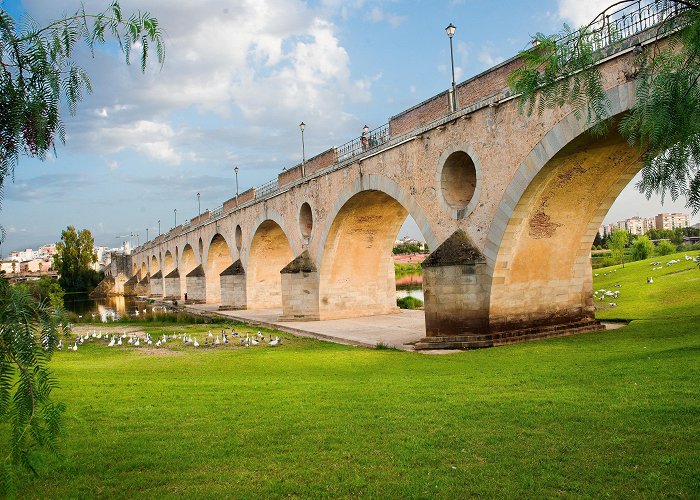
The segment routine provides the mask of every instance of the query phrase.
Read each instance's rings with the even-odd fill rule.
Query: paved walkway
[[[276,329],[301,336],[316,338],[341,343],[369,347],[375,347],[378,343],[404,350],[413,350],[412,343],[425,336],[425,325],[424,314],[422,310],[402,310],[396,314],[321,321],[278,321],[282,313],[281,309],[252,310],[218,311],[218,305],[214,304],[184,306],[189,310],[211,312],[245,322]]]
[[[413,350],[413,344],[425,336],[425,319],[423,310],[401,310],[395,314],[334,320],[314,321],[279,321],[282,309],[219,311],[218,304],[204,304],[194,305],[190,304],[184,308],[195,313],[200,312],[214,313],[247,323],[276,329],[299,336],[308,337],[340,343],[374,348],[378,343],[404,350]],[[418,352],[426,354],[446,354],[458,351],[450,350],[426,350]],[[603,323],[608,330],[623,327],[623,323]]]

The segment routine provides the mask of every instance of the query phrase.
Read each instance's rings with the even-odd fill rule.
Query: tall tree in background
[[[53,260],[53,267],[60,276],[59,283],[65,292],[88,293],[99,282],[100,276],[92,267],[97,258],[94,252],[94,240],[91,233],[87,228],[77,232],[74,226],[69,226],[61,233],[61,242],[56,243],[56,253]]]
[[[611,256],[616,263],[620,263],[624,266],[624,250],[629,240],[629,232],[619,229],[612,232],[608,240],[608,247],[611,251]]]
[[[615,10],[628,4],[660,21],[656,33],[669,34],[668,43],[653,42],[640,50],[636,66],[636,102],[630,112],[619,123],[619,131],[632,145],[637,147],[644,165],[637,188],[649,198],[652,194],[669,195],[674,201],[683,195],[687,200],[687,206],[696,214],[700,208],[700,0],[656,0],[641,3],[636,0],[616,1],[611,5],[592,20],[590,24],[577,31],[565,26],[563,32],[555,36],[536,35],[531,49],[520,54],[524,65],[509,75],[509,84],[513,91],[522,95],[521,106],[529,113],[567,104],[573,107],[577,116],[585,117],[595,132],[604,132],[610,124],[611,106],[606,94],[598,64],[606,56],[602,50],[596,50],[603,39],[621,39],[623,35],[610,21]]]
[[[70,113],[74,115],[78,103],[91,88],[89,77],[72,59],[74,48],[84,42],[90,50],[110,39],[121,49],[128,65],[133,48],[138,48],[141,70],[145,70],[148,56],[154,46],[158,61],[162,63],[164,55],[161,35],[157,20],[144,12],[125,17],[118,2],[113,0],[106,10],[97,14],[86,13],[82,8],[71,15],[40,27],[30,20],[18,22],[0,7],[0,202],[5,180],[13,174],[21,155],[42,159],[53,149],[57,138],[64,143],[65,134],[60,112],[61,100],[67,105]],[[0,276],[0,415],[1,429],[9,431],[9,437],[0,439],[5,445],[0,453],[0,496],[12,496],[15,483],[16,466],[24,466],[33,471],[32,451],[38,447],[53,448],[61,429],[61,405],[51,401],[51,390],[56,385],[47,367],[47,361],[56,344],[59,332],[67,330],[61,313],[47,301],[33,299],[26,287],[13,287]],[[60,260],[61,271],[74,286],[79,286],[81,269],[92,260],[92,236],[68,227],[63,247],[64,255]],[[4,230],[0,226],[0,243],[4,238]]]

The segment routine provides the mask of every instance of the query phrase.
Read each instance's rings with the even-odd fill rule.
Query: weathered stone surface
[[[326,319],[389,313],[395,310],[395,284],[390,250],[404,220],[411,214],[433,251],[424,264],[425,312],[428,335],[462,334],[466,331],[495,332],[568,324],[591,317],[590,245],[596,229],[621,190],[641,167],[637,153],[613,129],[605,138],[592,137],[567,105],[528,117],[519,112],[517,99],[507,99],[505,76],[519,63],[514,58],[458,86],[459,113],[448,112],[446,94],[440,94],[390,119],[391,140],[367,153],[357,152],[345,163],[308,175],[298,183],[299,170],[283,174],[279,179],[285,183],[273,197],[250,189],[246,197],[231,198],[215,216],[180,226],[134,250],[131,269],[142,276],[179,269],[181,293],[191,300],[207,300],[225,307],[282,308],[284,316]],[[633,103],[634,85],[625,78],[636,61],[632,53],[620,53],[602,64],[603,85],[618,112],[625,113]],[[454,153],[465,152],[478,167],[472,198],[458,186],[462,174],[439,176],[445,161]],[[446,207],[445,192],[458,201],[458,208]],[[313,216],[299,219],[303,204],[308,204]]]
[[[460,265],[482,263],[486,262],[484,255],[472,242],[466,233],[461,229],[456,231],[426,258],[422,264],[422,268]]]
[[[316,266],[307,249],[304,252],[293,260],[279,272],[283,274],[293,274],[302,272],[307,273],[313,272],[317,272]]]

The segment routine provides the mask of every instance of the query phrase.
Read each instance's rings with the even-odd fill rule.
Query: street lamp
[[[149,230],[150,229],[146,228],[146,242],[150,241],[149,240]]]
[[[306,176],[305,175],[305,152],[304,137],[305,123],[302,121],[299,126],[301,131],[302,149],[302,177]]]
[[[162,221],[158,220],[158,234],[160,237],[161,233],[161,222]]]
[[[200,193],[198,192],[197,191],[198,208],[198,216],[201,216],[201,210],[200,197]]]
[[[451,22],[445,29],[450,41],[451,66],[452,70],[452,84],[453,96],[452,103],[453,107],[452,111],[456,112],[458,107],[457,100],[456,86],[455,79],[454,63],[453,50],[453,44],[452,40],[456,30],[456,28]]]
[[[238,198],[239,196],[239,191],[238,176],[239,168],[240,167],[236,166],[234,168],[236,183],[236,206],[238,206],[239,202]]]
[[[174,227],[177,227],[177,210],[175,207],[174,211],[174,215],[175,225]]]

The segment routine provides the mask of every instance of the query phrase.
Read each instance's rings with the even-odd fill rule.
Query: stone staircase
[[[535,327],[497,332],[481,333],[473,333],[455,336],[442,336],[426,337],[418,341],[414,346],[414,350],[443,349],[459,349],[466,350],[500,346],[549,338],[603,330],[606,328],[597,320],[591,319],[565,324]]]

